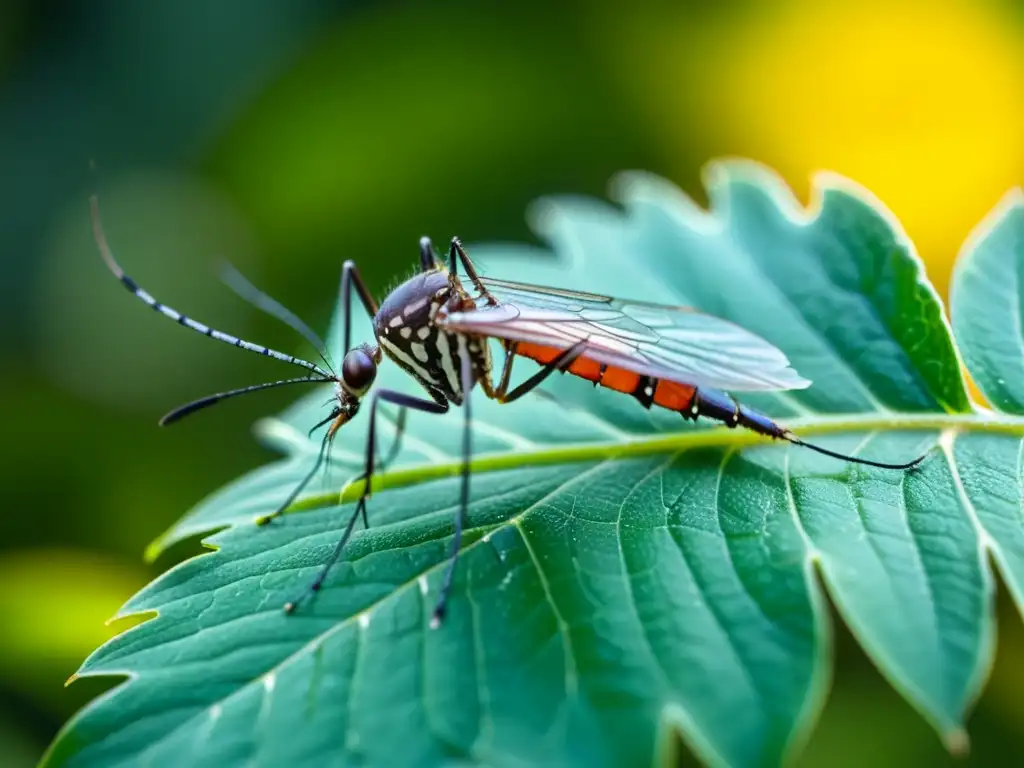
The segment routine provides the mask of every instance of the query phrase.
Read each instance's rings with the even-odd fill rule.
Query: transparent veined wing
[[[610,297],[485,278],[481,279],[486,288],[498,301],[498,306],[486,306],[481,302],[474,310],[438,314],[436,321],[448,330],[561,349],[586,341],[585,357],[601,364],[699,387],[736,391],[775,391],[807,388],[811,383],[794,372],[782,350],[734,323],[687,308],[621,300]]]

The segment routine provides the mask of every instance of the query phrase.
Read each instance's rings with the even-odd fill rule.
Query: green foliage
[[[265,441],[289,454],[287,460],[251,473],[205,501],[154,544],[151,555],[187,537],[224,528],[206,540],[215,551],[176,566],[133,598],[121,614],[155,612],[157,616],[105,644],[84,663],[80,675],[128,675],[130,680],[74,717],[51,748],[46,765],[519,765],[641,765],[674,758],[678,732],[706,762],[734,765],[776,764],[805,738],[827,694],[830,646],[825,590],[877,666],[954,748],[965,748],[964,715],[981,688],[993,651],[991,552],[1017,598],[1024,583],[1024,527],[1020,518],[1019,458],[1024,421],[971,404],[941,305],[903,233],[863,191],[834,176],[817,179],[818,209],[807,216],[773,175],[750,163],[715,165],[708,184],[714,212],[705,214],[662,180],[627,176],[617,188],[624,211],[585,198],[546,201],[535,208],[534,225],[560,258],[527,247],[476,247],[470,252],[489,274],[701,308],[741,323],[779,346],[814,387],[746,400],[828,447],[895,462],[928,452],[920,468],[905,473],[852,465],[734,430],[695,425],[565,376],[540,395],[506,407],[475,399],[473,502],[447,623],[436,631],[427,626],[443,570],[457,496],[460,413],[440,417],[412,414],[402,451],[370,502],[370,530],[359,532],[318,597],[287,618],[280,606],[303,589],[333,547],[360,489],[340,483],[357,472],[367,424],[365,417],[345,427],[336,446],[333,476],[294,513],[264,528],[253,522],[278,504],[309,465],[318,445],[305,436],[329,393],[320,391],[258,428]],[[976,276],[1024,268],[1019,200],[967,254],[955,290],[956,323],[965,359],[984,390],[1024,362],[1019,323],[1020,284]],[[382,367],[381,385],[410,388],[395,366]],[[999,407],[1023,402],[1011,386]],[[983,334],[968,318],[984,314]]]
[[[956,335],[963,347],[962,352],[966,364],[980,390],[998,411],[1016,414],[1024,413],[1024,362],[1020,350],[1024,342],[1024,324],[1021,306],[1024,301],[1024,259],[1024,194],[1015,189],[978,229],[957,264],[955,277],[951,290],[951,313]]]

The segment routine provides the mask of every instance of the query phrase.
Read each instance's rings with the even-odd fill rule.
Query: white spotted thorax
[[[450,312],[473,308],[474,302],[459,283],[451,279],[447,270],[440,268],[416,274],[390,293],[380,307],[373,322],[375,336],[383,352],[397,364],[413,376],[434,395],[459,406],[465,397],[460,374],[463,357],[470,357],[474,382],[491,373],[490,349],[483,339],[468,334],[445,332],[434,322],[440,310]]]

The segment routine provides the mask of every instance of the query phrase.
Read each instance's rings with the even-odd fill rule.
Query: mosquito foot
[[[438,629],[443,621],[446,610],[444,606],[438,606],[434,611],[429,625],[431,629]]]

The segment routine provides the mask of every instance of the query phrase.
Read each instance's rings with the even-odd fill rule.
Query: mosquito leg
[[[506,392],[508,387],[509,382],[515,357],[515,352],[518,346],[517,342],[503,342],[505,353],[501,374],[497,385],[493,382],[490,376],[480,376],[479,383],[484,393],[489,399],[496,400],[500,400],[500,393]]]
[[[413,409],[422,412],[440,414],[447,412],[449,408],[448,402],[438,395],[436,399],[430,400],[416,397],[392,390],[385,389],[374,392],[370,407],[369,425],[364,470],[356,480],[364,480],[364,488],[342,536],[329,557],[307,589],[295,599],[285,604],[284,611],[291,614],[302,601],[318,591],[352,535],[356,521],[361,517],[366,523],[366,504],[371,494],[372,480],[376,455],[376,418],[378,406],[382,402],[388,402],[404,409]]]
[[[333,436],[334,435],[329,431],[324,437],[316,460],[312,468],[293,490],[282,504],[272,513],[256,520],[256,525],[265,525],[282,514],[295,500],[302,491],[316,475],[325,458],[327,450]]]
[[[402,439],[404,435],[407,411],[405,407],[399,407],[398,414],[394,421],[396,432],[392,446],[387,455],[383,460],[377,460],[375,471],[379,473],[385,471],[397,455],[401,447]],[[364,504],[363,513],[363,518],[364,528],[369,528],[369,525]],[[383,416],[385,411],[381,411]]]
[[[432,243],[429,237],[424,236],[420,239],[419,243],[421,267],[421,272],[428,272],[437,269],[437,262]]]
[[[403,407],[399,409],[398,414],[394,422],[396,432],[393,443],[387,455],[384,460],[377,463],[377,471],[380,472],[384,471],[396,457],[400,450],[405,429],[407,413],[406,409]]]
[[[351,295],[354,288],[370,317],[376,314],[377,305],[362,279],[354,262],[350,260],[343,265],[340,291],[344,318],[344,344],[343,355],[350,349],[351,333]],[[259,519],[257,524],[265,524],[280,516],[315,476],[328,454],[335,430],[330,428],[325,436],[316,462],[313,468],[281,506],[271,514]],[[332,412],[332,416],[317,424],[312,431],[338,416],[338,412]],[[371,420],[371,436],[373,432],[373,421]]]
[[[484,286],[471,260],[457,237],[451,240],[449,252],[450,271],[452,275],[457,275],[457,260],[461,261],[464,271],[476,289],[489,305],[496,305],[497,301]]]
[[[307,589],[295,599],[286,603],[283,607],[285,614],[291,614],[303,600],[319,591],[331,567],[337,560],[352,534],[356,522],[360,515],[360,506],[365,506],[362,498],[353,513],[350,517],[342,536],[336,545],[328,561]]]
[[[510,392],[506,392],[499,388],[498,395],[499,403],[509,403],[514,401],[538,387],[546,378],[556,371],[563,372],[568,369],[571,365],[586,350],[586,341],[581,341],[559,353],[557,357]],[[506,378],[503,373],[502,379],[507,384]]]
[[[518,347],[518,342],[512,342],[507,345],[506,350],[505,358],[498,387],[498,392],[507,393],[510,381],[513,365]]]
[[[410,408],[423,412],[440,414],[447,412],[449,405],[440,395],[436,399],[428,400],[389,390],[380,390],[374,393],[372,400],[364,472],[356,479],[365,481],[363,494],[360,499],[364,524],[368,528],[365,507],[365,501],[369,498],[377,453],[377,436],[376,429],[378,408],[381,401],[399,406],[399,422],[395,429],[400,431],[396,441],[400,440],[404,425],[406,411]]]
[[[448,564],[430,624],[431,628],[439,627],[444,618],[448,599],[453,580],[456,565],[460,552],[462,535],[468,514],[471,446],[471,399],[470,395],[473,383],[472,362],[468,355],[462,355],[461,360],[461,382],[464,395],[463,402],[464,421],[463,426],[463,448],[460,500],[456,517]]]
[[[365,284],[354,261],[348,259],[343,266],[340,291],[344,321],[342,358],[351,348],[351,293],[354,288],[371,319],[377,314],[378,306]]]
[[[407,411],[405,407],[400,407],[396,418],[394,422],[396,431],[395,437],[391,448],[383,461],[377,461],[375,472],[384,472],[395,458],[400,450],[404,434]],[[364,528],[369,528],[369,525],[364,504],[363,513],[363,518]]]

